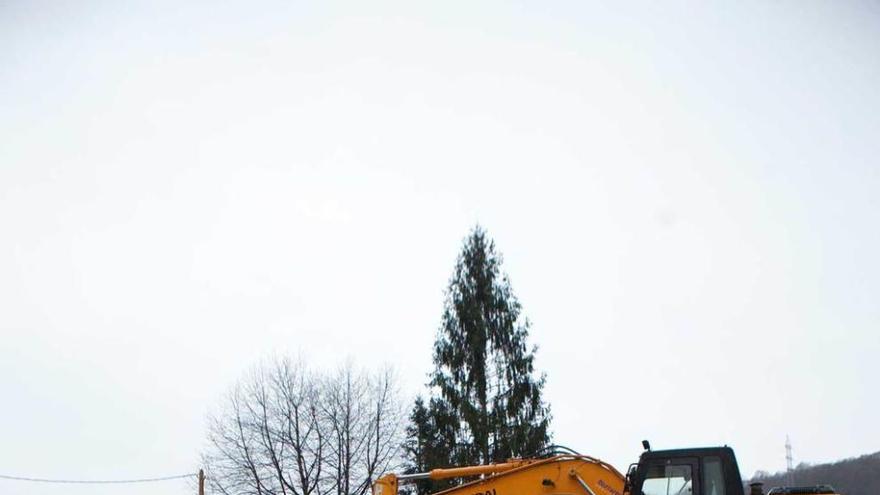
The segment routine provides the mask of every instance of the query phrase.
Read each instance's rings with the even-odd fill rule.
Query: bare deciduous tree
[[[325,379],[322,389],[323,393],[322,409],[323,429],[326,433],[329,447],[327,461],[336,476],[332,488],[334,495],[364,495],[369,489],[376,476],[387,469],[395,459],[402,437],[403,410],[397,396],[393,373],[387,369],[371,375],[356,371],[350,363]]]
[[[302,363],[285,358],[258,366],[233,387],[220,412],[210,418],[208,433],[209,446],[203,456],[211,489],[221,494],[290,495],[364,495],[369,489],[374,478],[397,461],[402,432],[402,410],[393,373],[387,369],[371,375],[347,363],[335,373],[322,375],[310,372]]]

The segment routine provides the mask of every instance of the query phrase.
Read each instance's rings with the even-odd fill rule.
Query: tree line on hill
[[[833,486],[839,495],[880,495],[880,451],[876,453],[829,463],[813,465],[802,463],[795,468],[793,474],[795,486],[829,485]],[[749,482],[760,482],[764,484],[764,493],[768,492],[773,487],[788,486],[788,473],[780,472],[772,474],[764,471],[757,471]]]

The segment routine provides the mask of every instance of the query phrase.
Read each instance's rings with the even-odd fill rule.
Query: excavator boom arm
[[[388,474],[376,481],[374,485],[373,495],[397,495],[399,484],[424,479],[431,479],[435,480],[478,475],[484,475],[480,479],[439,492],[436,495],[623,495],[624,477],[610,465],[592,457],[577,455],[559,455],[543,459],[531,459],[513,460],[506,463],[432,470],[427,473],[403,475]]]

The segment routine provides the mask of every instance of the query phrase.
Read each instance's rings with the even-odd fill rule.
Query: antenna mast
[[[787,484],[790,486],[794,486],[794,475],[792,453],[792,448],[790,440],[788,435],[786,435],[786,440],[785,447],[786,451],[787,473]]]

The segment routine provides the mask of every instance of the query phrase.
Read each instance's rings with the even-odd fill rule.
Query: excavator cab
[[[715,447],[651,451],[648,442],[642,442],[646,449],[641,455],[638,464],[632,466],[626,477],[624,493],[630,495],[744,495],[743,485],[734,453],[730,447]]]

